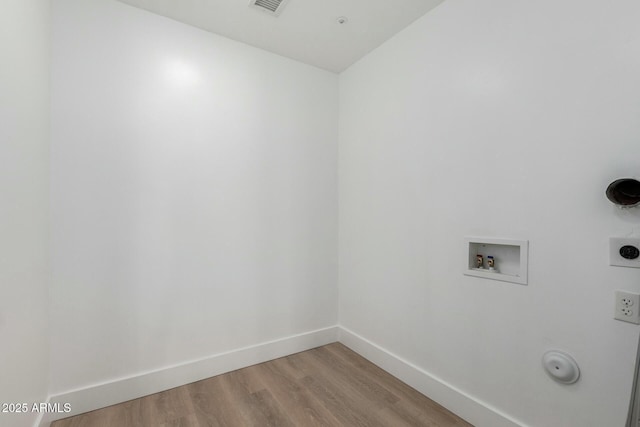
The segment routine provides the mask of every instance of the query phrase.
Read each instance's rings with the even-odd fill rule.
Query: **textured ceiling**
[[[284,56],[334,72],[341,72],[359,59],[443,1],[435,0],[289,0],[278,18],[251,7],[248,0],[119,0],[128,4]],[[341,25],[337,21],[337,17],[346,16],[349,22]]]

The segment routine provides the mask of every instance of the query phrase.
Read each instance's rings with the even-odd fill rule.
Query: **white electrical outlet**
[[[636,324],[640,324],[640,294],[636,294],[618,290],[615,293],[615,312],[614,319]]]

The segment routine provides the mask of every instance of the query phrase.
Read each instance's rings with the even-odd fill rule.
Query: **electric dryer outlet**
[[[640,238],[621,238],[611,237],[609,240],[609,265],[614,266],[636,268],[640,268]]]

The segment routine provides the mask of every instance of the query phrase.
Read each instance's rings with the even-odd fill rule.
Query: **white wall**
[[[337,76],[110,0],[57,0],[54,4],[52,171],[53,271],[52,296],[52,394],[117,379],[336,324],[337,318]]]
[[[541,0],[448,0],[340,75],[339,236],[340,324],[521,422],[533,426],[622,426],[626,418],[639,326],[613,321],[613,291],[619,288],[640,292],[640,271],[607,266],[608,237],[640,232],[640,213],[618,211],[604,198],[604,189],[615,177],[640,176],[640,3],[634,0]],[[529,239],[529,286],[462,276],[466,256],[462,239],[468,235]],[[541,369],[541,356],[550,347],[570,351],[583,369],[582,379],[571,387],[552,382]]]
[[[50,8],[48,0],[7,0],[0,5],[0,343],[0,403],[29,403],[46,401],[48,366],[47,318],[48,236],[48,165],[50,45]],[[14,414],[0,413],[0,426],[18,427],[32,425],[36,414]]]
[[[607,426],[625,423],[639,327],[612,320],[613,289],[640,291],[639,271],[607,266],[607,237],[629,233],[640,221],[639,213],[616,211],[603,196],[607,183],[620,176],[639,175],[640,51],[640,5],[631,0],[597,1],[449,0],[340,76],[340,236],[340,324],[528,426]],[[52,208],[53,228],[52,339],[53,395],[336,323],[337,101],[336,76],[107,0],[57,0],[54,5]],[[523,286],[462,276],[465,235],[523,238],[530,241],[529,286]],[[540,355],[551,347],[572,352],[584,371],[581,381],[569,388],[550,381],[540,369]],[[21,221],[46,209],[19,210]],[[28,73],[2,69],[27,79]]]

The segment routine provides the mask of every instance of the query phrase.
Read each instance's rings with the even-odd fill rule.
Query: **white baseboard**
[[[35,426],[48,427],[53,421],[134,399],[228,372],[338,341],[338,326],[333,326],[243,348],[211,356],[204,359],[193,361],[138,375],[91,386],[55,395],[49,397],[50,404],[60,403],[61,408],[64,403],[71,403],[71,413],[44,413]]]
[[[477,427],[525,427],[524,424],[514,419],[488,404],[463,392],[445,381],[416,366],[344,327],[339,327],[339,342],[430,398]]]
[[[71,413],[42,413],[34,427],[48,427],[53,421],[138,398],[193,382],[338,341],[427,396],[458,415],[477,427],[527,427],[523,424],[488,404],[456,388],[450,384],[344,327],[334,326],[222,353],[202,359],[173,366],[158,370],[62,393],[49,397],[48,403],[61,405],[71,403]]]

